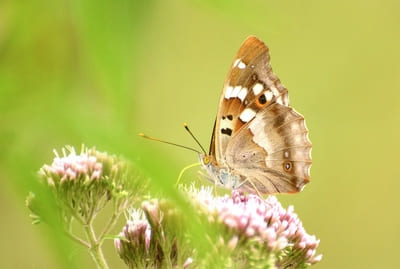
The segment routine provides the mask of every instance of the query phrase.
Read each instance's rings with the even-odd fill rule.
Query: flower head
[[[114,240],[114,244],[117,251],[119,255],[130,268],[140,268],[141,266],[145,267],[146,259],[141,260],[139,257],[148,257],[150,247],[151,233],[152,233],[150,224],[147,221],[144,216],[143,211],[135,210],[130,210],[130,216],[119,237]]]
[[[182,229],[179,228],[179,221],[177,217],[182,216],[167,202],[164,200],[153,199],[142,203],[142,210],[130,210],[127,223],[118,237],[114,241],[115,246],[118,253],[122,260],[131,268],[168,268],[168,264],[178,268],[186,268],[194,262],[189,255],[193,250],[181,241],[181,237]]]
[[[142,182],[127,161],[112,155],[82,146],[81,152],[78,154],[73,147],[68,146],[62,149],[62,156],[55,151],[56,156],[51,164],[46,164],[40,169],[39,174],[42,183],[51,189],[54,195],[55,200],[61,210],[62,218],[66,220],[77,216],[82,223],[89,223],[92,218],[112,200],[115,202],[116,214],[126,209],[129,204],[136,198],[140,197],[141,193],[146,189]]]
[[[271,259],[268,263],[272,263],[279,268],[298,268],[318,262],[323,257],[320,255],[315,255],[319,242],[316,237],[307,234],[299,218],[294,212],[293,206],[290,206],[287,210],[283,208],[275,196],[270,196],[264,200],[256,195],[245,195],[241,192],[236,190],[232,192],[232,196],[212,197],[210,189],[203,188],[196,192],[192,187],[192,193],[203,210],[208,215],[210,221],[222,224],[225,228],[229,236],[225,238],[226,244],[229,249],[239,248],[252,249],[258,251],[245,251],[245,257],[241,256],[236,256],[238,259],[250,261],[260,258],[266,260]]]
[[[41,168],[40,173],[44,176],[46,176],[47,182],[49,185],[53,185],[62,184],[73,181],[83,181],[87,183],[95,180],[99,180],[102,174],[103,164],[98,160],[96,156],[95,151],[91,150],[86,150],[77,155],[73,147],[68,147],[69,153],[67,153],[65,148],[62,149],[63,153],[62,157],[54,150],[56,156],[53,161],[51,165],[45,165]]]
[[[142,198],[149,181],[142,179],[136,169],[128,162],[123,159],[94,149],[82,146],[81,151],[78,155],[73,147],[68,146],[63,148],[61,156],[54,150],[56,156],[51,163],[43,165],[39,172],[39,180],[45,188],[38,189],[40,195],[31,192],[26,201],[26,205],[32,212],[31,216],[34,224],[44,221],[68,235],[71,239],[87,248],[98,268],[109,268],[102,252],[101,246],[117,222],[119,217],[124,211]],[[139,245],[143,240],[146,252],[150,249],[151,228],[143,218],[136,222],[128,222],[123,233],[130,236],[127,240],[134,240]],[[109,208],[111,212],[107,221],[102,228],[101,232],[97,233],[94,224],[96,217],[108,204],[112,204]],[[116,247],[120,249],[125,246],[119,241],[115,241]],[[76,232],[76,228],[81,228],[81,233]],[[84,234],[86,238],[81,238],[78,234]]]

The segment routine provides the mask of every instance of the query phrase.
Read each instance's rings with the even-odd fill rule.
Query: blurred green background
[[[398,268],[398,242],[400,238],[399,190],[400,184],[399,160],[398,156],[400,131],[400,2],[395,0],[335,1],[200,0],[92,1],[52,1],[48,0],[20,1],[5,0],[0,2],[0,194],[1,223],[0,268],[94,268],[86,251],[52,236],[45,225],[33,226],[24,205],[24,197],[34,185],[35,172],[44,164],[53,161],[53,148],[59,149],[66,144],[80,147],[81,143],[115,154],[121,154],[135,162],[154,178],[156,188],[171,188],[181,168],[198,160],[192,152],[141,139],[136,134],[141,132],[189,146],[195,144],[181,126],[186,121],[203,144],[208,147],[219,96],[225,76],[242,41],[249,35],[256,35],[270,47],[273,68],[289,91],[292,106],[305,116],[313,147],[312,181],[300,195],[279,195],[279,200],[285,205],[293,204],[307,231],[321,239],[319,250],[324,256],[322,262],[312,268]],[[106,246],[106,254],[112,268],[125,268],[116,256],[111,241]]]

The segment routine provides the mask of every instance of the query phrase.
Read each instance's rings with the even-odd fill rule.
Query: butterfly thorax
[[[199,156],[201,164],[203,168],[207,173],[204,178],[215,184],[225,188],[232,189],[237,189],[243,184],[243,180],[242,176],[238,174],[232,169],[228,166],[224,164],[218,164],[213,156],[211,155],[200,154]]]

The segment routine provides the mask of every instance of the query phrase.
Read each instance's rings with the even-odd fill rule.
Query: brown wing
[[[260,193],[275,193],[279,192],[290,193],[300,191],[305,184],[309,182],[310,178],[311,156],[311,143],[308,137],[308,133],[303,116],[296,112],[293,108],[276,103],[274,103],[256,114],[255,118],[245,125],[232,139],[228,145],[226,152],[226,160],[229,167],[247,179],[241,188],[254,192],[255,188]]]
[[[210,147],[210,155],[214,156],[218,163],[225,163],[224,157],[229,142],[236,133],[241,129],[244,124],[251,121],[260,110],[276,102],[284,105],[288,105],[288,98],[287,91],[273,73],[269,62],[270,58],[268,51],[268,47],[261,41],[254,36],[250,36],[244,42],[238,52],[228,73],[220,99],[219,108],[214,128],[213,135]]]

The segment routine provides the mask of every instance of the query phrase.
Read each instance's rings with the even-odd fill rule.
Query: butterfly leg
[[[214,181],[214,196],[215,196],[219,195],[217,193],[217,180],[215,177],[213,181]]]
[[[262,197],[261,193],[260,193],[255,185],[252,181],[252,180],[247,177],[246,179],[237,186],[237,190],[238,189],[247,182],[251,183],[250,184],[253,188],[259,197]]]
[[[198,171],[198,175],[200,179],[205,179],[209,181],[214,183],[214,194],[216,197],[217,193],[217,180],[209,175],[205,173],[201,172],[203,171]]]

